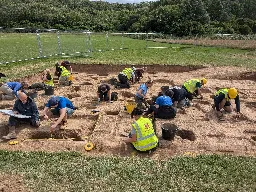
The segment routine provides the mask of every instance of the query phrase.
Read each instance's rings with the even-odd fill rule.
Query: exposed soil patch
[[[122,71],[123,69],[127,67],[131,67],[131,65],[100,65],[102,64],[90,65],[72,64],[72,67],[73,71],[81,72],[90,73],[96,74],[100,76],[107,76],[110,74],[116,73],[118,76],[118,73]],[[155,74],[160,72],[171,73],[179,73],[192,71],[205,68],[204,66],[189,66],[171,65],[144,65],[142,66],[147,68],[147,73],[151,74]]]
[[[67,97],[70,99],[78,97],[81,97],[81,95],[77,93],[74,93],[74,92],[70,94],[67,94]]]
[[[29,191],[25,186],[23,180],[21,176],[8,174],[6,173],[1,173],[0,176],[0,191],[3,192],[25,192]]]
[[[154,79],[154,82],[163,83],[165,83],[168,84],[166,83],[170,84],[173,82],[171,80],[163,79]]]
[[[7,104],[2,104],[1,102],[0,107],[0,109],[12,109],[13,107],[13,105],[9,104],[5,103]]]
[[[252,134],[256,134],[256,130],[244,130],[244,133]]]
[[[256,72],[241,72],[243,73],[229,74],[215,75],[213,78],[221,80],[249,80],[256,81]]]
[[[245,106],[246,105],[249,109],[250,108],[254,110],[256,109],[256,102],[246,102]]]
[[[189,130],[187,130],[181,129],[183,130],[178,130],[176,133],[176,135],[181,137],[182,139],[186,139],[191,141],[195,141],[196,139],[196,137],[193,131]]]
[[[135,94],[127,91],[121,91],[120,94],[124,97],[128,98],[132,98],[136,95]]]
[[[34,131],[30,134],[30,138],[28,139],[47,139],[51,138],[58,139],[66,139],[70,138],[77,141],[82,141],[83,139],[82,140],[81,130],[77,130],[64,129],[66,130],[62,130],[54,131],[51,135],[50,131]]]
[[[194,99],[192,107],[186,108],[184,113],[177,112],[176,118],[170,120],[158,119],[155,122],[156,131],[160,144],[160,149],[154,152],[152,158],[160,159],[167,158],[174,155],[184,155],[187,151],[192,151],[196,154],[213,153],[228,153],[240,155],[256,155],[256,145],[253,139],[256,134],[255,127],[256,118],[255,107],[255,82],[253,74],[242,68],[230,67],[219,67],[207,68],[200,66],[186,66],[147,65],[148,69],[143,76],[141,83],[132,84],[130,89],[117,89],[111,85],[111,92],[118,92],[118,100],[112,103],[104,102],[97,103],[96,92],[100,82],[113,81],[108,84],[115,84],[117,76],[124,67],[130,67],[130,65],[74,65],[73,70],[80,73],[74,73],[74,83],[68,87],[56,87],[54,91],[56,95],[69,96],[70,99],[78,109],[74,113],[68,120],[68,123],[61,127],[61,130],[55,130],[53,137],[57,139],[64,139],[64,141],[45,142],[44,139],[50,137],[50,127],[48,121],[44,120],[42,113],[45,104],[51,96],[44,96],[44,91],[38,91],[38,95],[35,100],[40,111],[41,125],[39,129],[34,129],[27,125],[21,125],[17,130],[19,145],[11,146],[5,142],[0,144],[0,149],[9,150],[18,150],[33,151],[37,150],[50,151],[54,151],[73,150],[81,152],[85,152],[84,147],[84,142],[73,142],[70,138],[77,140],[86,137],[96,146],[94,150],[90,151],[87,155],[114,155],[131,156],[132,148],[124,143],[122,133],[127,133],[128,135],[131,130],[131,123],[134,121],[124,108],[128,101],[134,101],[134,96],[139,86],[150,78],[157,80],[148,91],[146,97],[151,98],[157,95],[162,86],[181,85],[187,80],[191,78],[199,78],[203,76],[208,79],[208,83],[203,89],[203,100],[198,99]],[[213,99],[209,97],[215,92],[216,86],[221,87],[227,87],[234,86],[239,90],[241,101],[241,113],[243,114],[241,118],[236,118],[235,113],[225,114],[226,121],[220,122],[211,106]],[[170,141],[166,140],[162,140],[162,132],[161,125],[165,123],[172,123],[183,129],[178,131],[174,140]],[[9,117],[0,113],[0,137],[7,134],[7,126]],[[12,108],[14,101],[0,101],[0,108]],[[247,81],[230,81],[224,77],[228,74],[237,78],[232,78],[237,80],[239,75]],[[36,82],[40,81],[40,75],[34,75],[27,79],[30,84]],[[22,141],[29,138],[42,139],[31,146],[31,142],[24,142]],[[170,73],[172,78],[174,82],[170,81]],[[232,99],[232,106],[235,106]]]
[[[119,111],[106,111],[105,113],[108,115],[118,115],[119,113]]]
[[[87,82],[84,82],[80,83],[80,85],[93,85],[93,83]]]
[[[209,134],[206,136],[213,138],[213,137],[220,138],[224,138],[225,136],[225,134],[221,133],[219,134]]]

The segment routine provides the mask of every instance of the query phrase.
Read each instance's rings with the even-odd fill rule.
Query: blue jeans
[[[66,112],[68,117],[72,115],[74,113],[74,109],[68,108],[66,108]],[[55,108],[50,111],[54,114],[52,115],[60,115],[59,109],[58,111],[56,108]]]

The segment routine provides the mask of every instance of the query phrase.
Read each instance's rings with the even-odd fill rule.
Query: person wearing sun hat
[[[108,84],[102,83],[102,84],[98,86],[97,94],[98,100],[98,102],[103,101],[109,101],[110,103],[111,99],[111,95],[110,86]]]
[[[215,93],[214,100],[214,108],[216,108],[218,118],[220,118],[223,116],[222,109],[226,111],[227,112],[231,113],[232,111],[232,106],[230,101],[231,99],[235,99],[236,109],[237,113],[240,114],[240,101],[237,89],[235,88],[223,88],[219,90]]]
[[[59,116],[58,120],[50,127],[53,129],[57,127],[57,125],[62,124],[60,123],[65,124],[67,121],[67,117],[70,117],[74,112],[75,108],[71,101],[67,98],[62,96],[52,96],[49,100],[45,106],[43,113],[44,114],[44,118],[47,119],[49,118],[47,114],[50,108],[54,108],[51,111],[53,115],[59,115]]]

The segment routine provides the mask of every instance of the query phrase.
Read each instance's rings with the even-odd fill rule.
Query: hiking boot
[[[2,139],[8,140],[15,139],[17,138],[16,133],[10,133],[7,135],[2,137]]]
[[[14,126],[10,126],[9,128],[9,132],[8,135],[2,137],[2,139],[9,140],[18,138],[17,137],[15,131],[15,127]]]
[[[9,126],[9,131],[8,135],[2,137],[2,139],[8,140],[15,139],[17,138],[15,130],[15,126]]]

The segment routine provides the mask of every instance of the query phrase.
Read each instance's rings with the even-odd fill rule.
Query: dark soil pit
[[[94,74],[100,75],[103,74],[116,72],[117,74],[121,72],[124,68],[131,67],[131,65],[105,65],[107,64],[90,65],[72,64],[72,68],[74,71],[78,71],[81,73],[90,73],[87,75]],[[207,68],[204,66],[198,66],[193,65],[189,66],[171,65],[144,65],[142,66],[147,68],[147,73],[152,74],[156,74],[159,72],[174,73],[178,73],[194,71],[200,69]]]
[[[82,106],[85,107],[87,109],[94,109],[98,108],[94,105],[96,104],[91,103],[93,104],[86,104]]]
[[[256,109],[256,102],[246,102],[245,106],[246,104],[246,107],[250,108],[254,110]]]
[[[3,136],[8,134],[8,130],[7,125],[0,125],[0,139],[2,135]]]
[[[250,121],[250,119],[244,115],[242,114],[241,113],[239,117],[233,116],[232,116],[230,120],[232,121],[230,122],[237,121]]]
[[[207,136],[211,138],[215,137],[218,138],[224,138],[225,136],[225,134],[221,133],[219,134],[208,134]]]
[[[12,110],[13,106],[14,105],[8,104],[0,104],[0,109],[10,109],[11,108]]]
[[[251,139],[255,141],[256,141],[256,136],[251,136]]]
[[[110,78],[112,79],[108,79],[103,82],[111,85],[116,85],[118,82],[117,78]]]
[[[222,80],[251,80],[256,81],[256,72],[242,72],[244,73],[237,74],[221,75],[217,75],[211,78]]]
[[[105,113],[108,115],[118,115],[120,111],[106,111]]]
[[[106,73],[104,74],[98,74],[98,76],[108,76],[110,74]]]
[[[256,130],[245,130],[244,133],[251,134],[256,134]]]
[[[100,78],[98,77],[92,76],[91,78],[95,80],[98,80]]]
[[[35,131],[31,133],[29,139],[48,139],[52,137],[52,138],[57,139],[69,139],[69,138],[76,141],[83,141],[81,134],[81,130],[74,130],[64,129],[66,130],[62,130],[54,131],[51,136],[51,134],[50,132],[44,131]]]
[[[181,137],[182,139],[186,139],[191,141],[195,141],[196,139],[196,137],[193,131],[181,129],[180,131],[179,129],[176,133],[176,135]]]
[[[78,97],[81,97],[81,95],[77,93],[73,93],[71,94],[67,94],[67,97],[70,99]]]
[[[127,91],[121,91],[120,93],[123,97],[130,98],[134,97],[136,95],[132,93]]]
[[[93,85],[93,83],[87,82],[84,82],[80,83],[80,85]]]
[[[210,105],[211,103],[211,102],[203,100],[198,100],[198,103],[205,105]]]
[[[238,79],[245,80],[251,80],[256,81],[256,72],[243,72],[245,73],[241,73],[238,77]]]
[[[86,118],[92,120],[97,120],[99,118],[99,114],[98,113],[94,115],[87,115]]]
[[[72,85],[72,90],[76,91],[80,91],[81,90],[81,86],[79,85],[74,85],[73,87]]]
[[[211,90],[206,88],[202,88],[201,91],[203,93],[212,93],[212,91]]]

